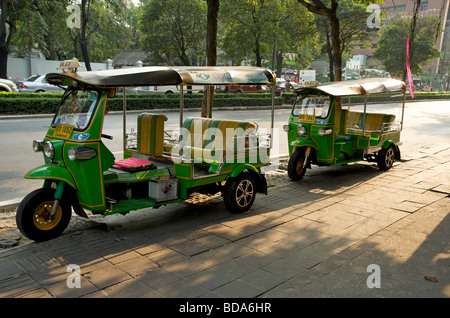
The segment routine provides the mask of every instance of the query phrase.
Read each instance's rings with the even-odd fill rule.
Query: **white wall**
[[[41,74],[45,74],[55,72],[61,72],[57,70],[57,69],[61,61],[47,60],[41,60],[34,58],[25,58],[27,59],[8,57],[8,63],[7,68],[8,77],[15,81],[21,81],[27,78],[32,75]],[[108,68],[106,61],[105,63],[91,63],[92,70],[100,70]],[[78,71],[86,71],[83,61],[79,63],[83,66]]]

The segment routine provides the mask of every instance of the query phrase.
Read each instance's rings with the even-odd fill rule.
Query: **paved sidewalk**
[[[402,150],[403,161],[387,172],[379,171],[372,163],[361,163],[340,167],[316,167],[309,171],[302,182],[290,182],[283,170],[270,175],[269,196],[258,195],[250,212],[240,215],[228,214],[220,196],[194,198],[189,202],[159,208],[85,220],[74,217],[68,230],[59,238],[44,243],[24,242],[16,247],[0,250],[0,297],[41,298],[84,297],[140,297],[185,298],[224,297],[243,298],[352,297],[450,297],[450,216],[450,144],[435,146],[414,145]],[[79,266],[81,275],[78,279],[69,267],[70,263]],[[77,284],[82,288],[68,288],[68,283]]]

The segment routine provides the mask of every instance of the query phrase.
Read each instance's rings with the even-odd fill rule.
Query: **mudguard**
[[[58,166],[52,165],[43,165],[33,169],[26,173],[24,177],[28,179],[38,179],[55,180],[62,181],[71,186],[73,189],[78,190],[78,188],[71,174],[66,168]]]
[[[264,175],[262,175],[258,172],[257,168],[250,164],[242,164],[237,167],[231,172],[229,177],[237,177],[241,172],[245,170],[249,170],[250,174],[254,177],[257,182],[256,187],[257,185],[257,189],[256,189],[258,193],[262,193],[267,195],[267,181]]]
[[[290,144],[290,146],[295,148],[311,146],[313,148],[317,151],[318,151],[318,147],[316,143],[312,140],[299,139],[292,141]]]

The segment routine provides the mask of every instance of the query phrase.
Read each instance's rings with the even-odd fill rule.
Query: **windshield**
[[[68,125],[73,126],[75,130],[84,130],[88,125],[96,105],[99,94],[95,91],[82,91],[73,90],[65,92],[64,99],[53,121],[52,126],[54,127],[58,124]]]
[[[306,119],[313,120],[316,118],[324,118],[328,117],[329,110],[331,101],[331,97],[326,95],[298,95],[292,112],[292,115],[301,119]]]

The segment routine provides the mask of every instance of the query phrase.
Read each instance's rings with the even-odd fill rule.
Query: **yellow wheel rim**
[[[58,206],[57,210],[53,219],[50,219],[50,217],[53,205],[53,201],[47,201],[40,204],[35,210],[33,214],[33,221],[35,226],[40,230],[46,231],[55,228],[59,223],[62,217],[62,210],[60,206]]]

